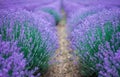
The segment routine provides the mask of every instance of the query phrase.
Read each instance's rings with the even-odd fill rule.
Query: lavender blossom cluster
[[[99,46],[99,50],[98,53],[95,54],[96,58],[97,56],[98,62],[96,65],[96,70],[98,70],[98,77],[119,77],[120,75],[120,70],[119,72],[120,68],[120,32],[115,33],[117,34],[113,34],[112,38],[110,42],[106,42],[106,43]]]
[[[120,69],[119,63],[120,61],[118,60],[119,56],[119,51],[120,43],[119,45],[120,40],[119,36],[120,28],[120,9],[115,8],[117,9],[112,8],[106,9],[102,8],[99,10],[98,8],[97,10],[102,12],[98,12],[96,13],[96,10],[91,11],[94,13],[95,11],[95,14],[89,15],[90,16],[85,16],[84,20],[81,20],[79,24],[75,25],[72,25],[76,28],[72,30],[71,31],[69,39],[70,40],[72,49],[78,52],[78,56],[80,57],[80,71],[81,75],[85,76],[86,77],[118,77],[120,76],[119,67]],[[107,50],[105,49],[109,47],[109,49]],[[114,74],[111,72],[112,70],[114,73]],[[79,16],[78,19],[80,18],[81,19]],[[109,44],[109,45],[106,44],[110,43]],[[83,15],[82,13],[81,16]],[[86,12],[88,12],[87,10]],[[118,65],[115,65],[116,64]]]
[[[19,47],[17,46],[17,42],[11,41],[4,41],[3,42],[2,37],[0,34],[0,77],[35,77],[33,75],[33,71],[29,71],[25,69],[27,63],[25,58],[24,57],[23,53],[21,52]]]
[[[22,67],[22,62],[20,65],[21,69],[20,70],[22,72],[21,70],[25,70],[32,71],[32,74],[36,76],[40,74],[38,73],[44,73],[47,69],[49,64],[49,58],[51,57],[58,47],[58,42],[57,38],[56,29],[50,25],[55,25],[50,22],[49,22],[45,19],[44,19],[40,16],[38,14],[21,9],[16,10],[14,9],[10,9],[6,10],[0,10],[0,34],[2,37],[1,39],[4,41],[17,41],[16,47],[20,48],[19,53],[16,53],[16,54],[22,53],[22,55],[20,54],[20,60],[25,59],[25,65],[23,61],[23,66],[25,67]],[[19,68],[19,65],[15,64],[16,67],[12,69],[12,70],[16,69],[16,73],[17,72],[19,72],[19,69],[17,71],[17,68]],[[17,56],[13,55],[14,58],[18,60],[19,60],[19,55],[15,55]],[[23,76],[17,76],[18,77],[26,77],[21,74]],[[29,73],[30,76],[27,77],[32,77],[31,73],[30,75]],[[1,47],[0,48],[4,49],[5,48]],[[12,77],[16,77],[16,76],[12,76]],[[17,50],[12,50],[15,51]],[[18,58],[15,57],[17,57],[18,56]],[[20,63],[19,61],[18,63]],[[13,60],[14,62],[14,59]],[[25,69],[22,69],[23,68]]]

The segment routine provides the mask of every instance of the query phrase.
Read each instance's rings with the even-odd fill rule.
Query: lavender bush
[[[120,20],[119,22],[120,18],[119,18],[120,13],[119,9],[110,9],[108,10],[104,10],[104,11],[93,15],[88,17],[80,24],[78,26],[75,30],[72,31],[70,39],[72,47],[74,50],[78,51],[78,53],[80,57],[80,61],[81,69],[80,67],[81,73],[81,74],[88,77],[90,76],[94,77],[92,76],[97,76],[98,74],[98,70],[96,70],[96,66],[95,65],[99,62],[96,60],[95,53],[99,52],[99,47],[100,45],[105,43],[107,40],[109,43],[112,38],[113,34],[117,34],[115,33],[120,32]],[[114,43],[113,45],[115,45]]]
[[[43,73],[47,68],[48,66],[49,57],[52,55],[58,46],[56,31],[56,29],[50,26],[52,24],[48,22],[39,17],[40,16],[31,12],[29,12],[25,10],[20,10],[20,9],[18,10],[1,10],[0,13],[0,33],[2,36],[2,40],[7,41],[12,41],[10,40],[18,41],[18,42],[17,46],[21,48],[21,50],[19,51],[23,52],[24,56],[25,57],[27,62],[26,67],[26,69],[31,70],[36,68],[37,66],[38,68],[38,70],[33,74],[35,75],[39,72]]]

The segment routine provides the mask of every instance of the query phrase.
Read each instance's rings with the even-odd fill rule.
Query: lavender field
[[[0,77],[120,77],[120,0],[0,0]]]

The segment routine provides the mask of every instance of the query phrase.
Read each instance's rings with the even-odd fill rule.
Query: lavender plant
[[[72,47],[74,50],[78,51],[79,57],[80,55],[81,74],[88,77],[92,76],[91,77],[99,75],[97,74],[98,70],[96,70],[96,66],[95,65],[99,62],[96,60],[95,53],[99,52],[99,45],[104,44],[107,40],[109,43],[112,38],[113,34],[117,34],[115,33],[120,32],[120,20],[119,22],[120,18],[119,18],[120,13],[119,9],[110,9],[108,10],[104,10],[103,12],[95,14],[86,18],[82,23],[78,25],[77,29],[75,29],[72,33],[70,38]]]
[[[38,69],[35,73],[34,71],[34,75],[38,75],[36,74],[40,72],[42,73],[45,72],[48,66],[48,62],[50,57],[54,52],[58,46],[57,37],[55,28],[54,28],[49,25],[52,25],[48,22],[39,17],[40,16],[31,12],[29,12],[25,10],[1,10],[0,13],[0,33],[2,36],[2,40],[9,41],[13,40],[18,42],[17,46],[21,48],[21,50],[19,51],[23,52],[24,56],[25,57],[27,62],[26,67],[26,69],[31,70],[36,69],[34,68],[38,67]]]

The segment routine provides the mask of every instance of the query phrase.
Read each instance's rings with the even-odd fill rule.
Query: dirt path
[[[45,77],[81,77],[79,76],[78,67],[76,63],[75,65],[76,59],[73,59],[73,55],[69,54],[73,51],[69,48],[68,49],[69,42],[67,40],[67,36],[66,31],[65,22],[64,18],[63,18],[60,23],[57,27],[58,32],[59,40],[60,47],[59,48],[56,52],[54,57],[52,58],[53,62],[52,66],[51,64],[49,69],[48,72]]]

